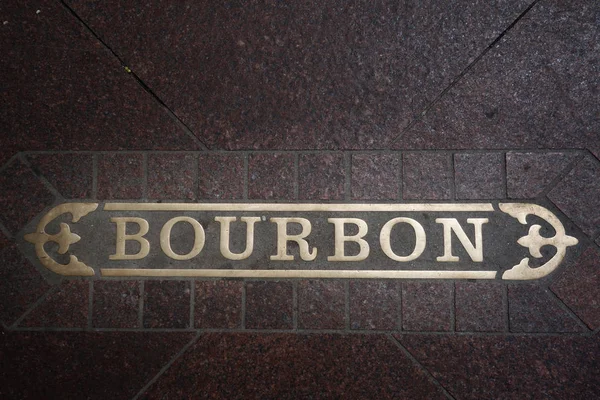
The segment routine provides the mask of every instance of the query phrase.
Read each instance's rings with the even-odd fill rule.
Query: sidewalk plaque
[[[542,278],[557,269],[570,247],[579,243],[576,238],[567,234],[563,225],[556,215],[541,205],[526,203],[423,203],[385,204],[231,203],[108,203],[66,203],[56,206],[30,225],[23,237],[43,267],[59,275],[109,277],[226,277],[249,278],[371,278],[528,280]]]

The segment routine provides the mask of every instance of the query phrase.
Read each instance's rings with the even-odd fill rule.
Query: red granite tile
[[[554,299],[547,293],[546,289],[534,284],[517,284],[508,286],[509,316],[510,332],[579,332],[584,330],[567,312],[560,307]]]
[[[89,295],[89,281],[83,280],[69,280],[63,281],[60,286],[48,294],[42,303],[38,305],[20,322],[19,326],[26,327],[45,327],[68,328],[86,328],[88,323]]]
[[[552,291],[593,330],[600,327],[600,252],[592,246],[582,254],[576,262],[564,269],[564,271],[551,286]]]
[[[240,199],[243,197],[244,185],[244,161],[242,155],[232,154],[199,154],[199,198],[204,199]]]
[[[350,281],[349,291],[350,329],[371,330],[394,330],[398,328],[400,316],[400,284],[396,281]]]
[[[456,193],[456,199],[500,199],[505,197],[503,154],[499,153],[458,153],[454,155],[454,162]]]
[[[516,24],[451,88],[432,106],[419,122],[399,136],[395,148],[402,149],[535,149],[600,148],[600,121],[597,117],[600,113],[600,105],[597,101],[596,34],[598,2],[586,0],[564,1],[553,0],[539,2]],[[540,35],[550,25],[552,30]]]
[[[2,358],[2,373],[0,373],[0,397],[6,399],[132,399],[150,379],[152,379],[195,335],[190,333],[104,332],[100,333],[84,332],[0,332],[0,354]]]
[[[195,200],[196,184],[197,163],[196,156],[192,154],[149,154],[148,159],[148,197],[154,199],[178,199]]]
[[[399,155],[395,154],[352,154],[351,169],[352,176],[351,181],[352,199],[377,200],[393,200],[398,199],[400,182],[400,164]]]
[[[47,150],[198,149],[197,141],[189,137],[162,105],[140,86],[136,79],[125,71],[121,62],[96,39],[60,2],[42,1],[30,5],[12,0],[0,3],[2,19],[2,34],[0,45],[4,50],[0,65],[4,81],[10,83],[0,95],[0,117],[6,129],[0,140],[1,147],[12,154],[21,150]]]
[[[595,149],[590,149],[590,150],[595,157],[599,160],[600,160],[600,147]]]
[[[144,303],[143,324],[144,328],[190,328],[190,281],[162,280],[149,280],[144,282]]]
[[[144,175],[143,170],[143,158],[142,154],[114,153],[112,154],[100,154],[98,161],[98,198],[110,200],[113,199],[130,199],[141,198],[143,194]]]
[[[313,1],[296,4],[257,1],[250,7],[241,3],[192,3],[183,9],[167,1],[147,3],[143,7],[125,3],[70,0],[71,5],[114,51],[126,58],[128,63],[185,122],[200,137],[212,147],[240,149],[378,148],[386,138],[398,135],[417,114],[447,86],[521,13],[528,3],[522,0],[471,2],[459,5],[451,2],[426,2],[412,3],[353,1],[345,8],[346,2],[324,2]],[[210,18],[190,19],[189,15],[210,16]]]
[[[204,335],[155,382],[141,398],[147,399],[184,398],[196,397],[238,399],[301,399],[316,398],[323,399],[445,399],[444,394],[428,378],[425,372],[416,365],[388,338],[377,335],[342,335],[244,334],[232,334],[213,333]]]
[[[298,327],[301,329],[343,329],[345,326],[345,291],[344,282],[340,281],[324,280],[303,280],[298,282]]]
[[[452,330],[453,288],[450,282],[404,282],[402,285],[402,329],[412,331],[448,331]]]
[[[319,153],[317,154],[300,154],[299,159],[298,181],[299,189],[299,198],[305,200],[340,200],[344,198],[345,173],[344,160],[343,154],[339,153]]]
[[[428,153],[404,153],[403,158],[403,199],[427,200],[434,200],[451,199],[452,174],[450,158],[447,154],[430,152]]]
[[[195,328],[241,328],[242,310],[242,299],[243,281],[213,280],[211,281],[197,281],[195,284]]]
[[[293,289],[292,282],[254,281],[246,283],[246,313],[245,328],[252,329],[293,329]]]
[[[548,197],[574,222],[587,234],[594,238],[600,231],[600,161],[587,156],[575,166],[573,170],[550,191]]]
[[[600,381],[597,373],[600,362],[600,341],[580,336],[514,336],[428,335],[397,335],[398,339],[408,350],[455,399],[492,399],[585,399],[598,398],[600,394]]]
[[[45,293],[50,289],[50,285],[45,282],[38,270],[31,265],[21,254],[14,244],[13,244],[0,233],[0,319],[5,325],[9,326],[19,317]]]
[[[106,281],[95,281],[93,285],[93,299],[92,326],[96,328],[139,328],[140,286],[140,281],[117,281],[110,280]]]
[[[285,199],[289,200],[294,198],[294,155],[287,153],[259,153],[249,155],[248,197],[252,199]]]
[[[40,180],[19,160],[14,160],[9,166],[0,173],[0,215],[5,226],[15,235],[23,226],[37,215],[54,201],[54,197],[49,190],[45,188]]]
[[[45,177],[48,181],[64,198],[71,199],[84,199],[92,197],[93,162],[91,154],[45,154],[31,155],[27,157],[34,171]]]
[[[507,193],[509,198],[534,198],[544,191],[551,182],[554,181],[565,168],[578,157],[578,153],[545,152],[547,153],[517,152],[507,152],[506,157],[507,181]]]
[[[501,284],[480,282],[456,282],[455,287],[455,311],[456,331],[463,331],[488,332],[504,331],[508,328],[506,325],[506,314],[503,297],[504,297],[505,286]]]

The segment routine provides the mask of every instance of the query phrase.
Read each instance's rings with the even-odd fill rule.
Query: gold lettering
[[[188,260],[199,254],[203,248],[205,241],[205,233],[203,228],[197,220],[189,217],[175,217],[166,222],[160,233],[160,244],[163,251],[170,258],[177,260]],[[171,247],[171,231],[174,225],[179,222],[187,222],[194,228],[194,244],[189,253],[181,255],[174,253]]]
[[[114,217],[109,220],[116,224],[116,251],[114,255],[109,255],[109,260],[137,260],[142,259],[148,255],[150,247],[149,241],[142,236],[147,234],[149,230],[149,224],[145,219],[133,217]],[[136,254],[125,254],[126,241],[131,241],[129,240],[137,241],[140,245],[140,251]],[[139,227],[137,234],[126,234],[126,223],[136,223]]]
[[[248,258],[252,254],[254,245],[254,224],[260,220],[260,217],[241,217],[241,221],[246,223],[246,249],[241,253],[235,253],[231,252],[229,247],[230,237],[230,226],[231,222],[235,222],[237,218],[235,217],[222,217],[218,216],[214,219],[221,224],[220,241],[220,250],[222,255],[226,258],[232,260],[240,260]]]
[[[270,221],[277,224],[277,255],[270,256],[270,260],[282,260],[287,261],[294,260],[294,256],[287,254],[287,241],[295,241],[299,246],[299,251],[301,259],[305,261],[311,261],[315,259],[317,255],[317,248],[314,248],[310,251],[308,242],[304,238],[310,234],[312,228],[309,220],[302,218],[270,218]],[[287,224],[291,222],[300,224],[302,228],[302,232],[297,235],[289,235],[287,232]]]
[[[380,234],[380,244],[383,251],[390,259],[401,262],[408,262],[417,259],[424,251],[426,244],[426,235],[422,225],[415,220],[410,218],[394,218],[386,223],[382,228]],[[390,242],[391,230],[397,223],[407,223],[413,227],[415,234],[415,247],[412,253],[407,256],[399,256],[392,251]]]
[[[328,222],[333,223],[334,227],[335,245],[334,256],[327,256],[328,261],[362,261],[368,257],[370,250],[369,245],[363,238],[368,232],[368,227],[365,221],[357,218],[328,218]],[[359,244],[360,250],[358,254],[350,256],[345,255],[344,242],[354,242]],[[345,235],[344,230],[345,224],[353,224],[358,226],[358,233],[355,235]]]
[[[444,255],[436,258],[439,262],[458,262],[460,257],[452,255],[452,230],[454,232],[464,248],[473,262],[483,262],[482,225],[490,221],[486,218],[468,218],[467,222],[474,225],[475,237],[475,245],[473,245],[458,222],[456,218],[439,218],[434,221],[443,224],[444,240]]]

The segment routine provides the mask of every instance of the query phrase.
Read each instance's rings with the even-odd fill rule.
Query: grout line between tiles
[[[175,113],[132,69],[128,67],[124,61],[88,24],[63,0],[59,1],[67,11],[107,50],[114,56],[128,74],[131,75],[144,91],[156,101],[165,111],[170,118],[174,120],[176,124],[180,127],[184,134],[197,146],[202,150],[206,151],[210,150],[208,148]]]
[[[24,154],[25,153],[19,153],[19,159],[30,171],[38,180],[55,198],[55,200],[60,200],[64,198],[55,187],[38,171],[31,164]]]
[[[298,198],[299,200],[299,155],[297,151],[294,155],[294,168],[293,175],[294,173],[293,184],[293,198],[297,200]]]
[[[56,292],[60,286],[60,284],[58,284],[50,288],[43,294],[31,305],[27,308],[25,312],[10,325],[10,330],[15,330],[16,327],[34,310],[41,304],[52,294]]]
[[[142,156],[142,200],[148,201],[148,153],[143,153]]]
[[[194,330],[195,322],[194,318],[195,314],[195,280],[191,280],[190,283],[190,297],[189,318],[189,327]]]
[[[249,186],[249,157],[248,153],[244,153],[243,156],[244,169],[243,178],[243,200],[248,200]]]
[[[429,381],[442,391],[443,394],[449,399],[456,400],[445,388],[431,373],[422,363],[418,360],[401,344],[399,340],[395,338],[392,334],[387,334],[387,338],[399,348],[405,356],[411,360],[413,364],[425,374]]]
[[[298,312],[299,314],[298,305],[298,281],[296,280],[292,282],[293,292],[293,330],[298,330]]]
[[[565,303],[549,288],[547,288],[546,291],[556,304],[574,320],[580,328],[589,333],[591,330],[583,320]]]
[[[345,304],[345,311],[344,309],[345,317],[345,327],[346,331],[351,329],[350,318],[350,295],[349,284],[349,280],[345,280],[344,282]]]
[[[507,179],[508,181],[507,163],[506,156],[507,158],[507,153],[502,153],[501,160],[501,166],[502,170],[501,179],[503,194],[502,192],[503,198],[504,199],[508,199],[508,188]]]
[[[509,291],[509,287],[508,285],[504,285],[504,295],[503,299],[505,310],[505,331],[506,333],[510,333],[510,310]]]
[[[144,309],[145,285],[144,280],[140,280],[139,283],[139,293],[138,314],[138,325],[140,329],[144,329],[143,319]]]
[[[98,198],[98,155],[93,153],[92,158],[92,192],[91,196],[93,200]]]
[[[242,286],[241,301],[241,322],[240,320],[241,329],[244,330],[246,329],[246,290],[247,292],[246,285],[246,280],[243,280]]]
[[[451,321],[450,331],[452,332],[456,332],[456,282],[452,282],[452,299],[451,308],[450,313],[451,311],[451,316],[450,323]]]
[[[450,168],[451,172],[450,177],[450,200],[455,201],[457,197],[456,192],[456,180],[455,159],[455,154],[457,153],[450,153],[449,156]]]
[[[198,340],[202,333],[198,333],[173,357],[159,371],[147,384],[143,386],[141,390],[131,399],[136,400],[140,398],[164,373],[191,347]]]
[[[346,152],[344,155],[344,169],[345,173],[344,186],[344,198],[346,201],[351,200],[351,169],[352,157],[350,153]]]
[[[88,300],[88,314],[87,329],[90,330],[93,328],[93,307],[94,285],[94,281],[90,280],[88,284],[89,286],[88,291],[89,289]]]
[[[434,106],[444,98],[446,94],[456,86],[487,53],[491,51],[518,22],[537,4],[539,0],[535,0],[529,4],[510,25],[501,32],[489,45],[454,78],[432,101],[428,103],[418,115],[413,117],[406,127],[401,130],[401,132],[390,140],[386,141],[384,147],[388,148],[398,141],[401,136],[406,132],[410,131]]]

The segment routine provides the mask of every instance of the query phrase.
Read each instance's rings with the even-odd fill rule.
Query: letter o
[[[415,220],[410,218],[398,217],[400,218],[395,218],[387,222],[382,228],[380,234],[380,244],[383,251],[391,260],[402,262],[406,262],[414,260],[422,254],[426,245],[426,235],[422,225]],[[392,227],[399,223],[406,223],[412,226],[415,232],[415,247],[412,253],[407,256],[399,256],[395,254],[391,248],[390,239]]]
[[[194,257],[200,253],[204,246],[205,240],[205,233],[203,228],[199,222],[192,218],[183,216],[173,218],[166,222],[160,232],[160,242],[161,248],[166,255],[171,258],[177,260],[188,260]],[[195,236],[193,247],[189,253],[182,255],[174,253],[171,247],[170,239],[172,227],[179,222],[187,222],[193,227]]]

